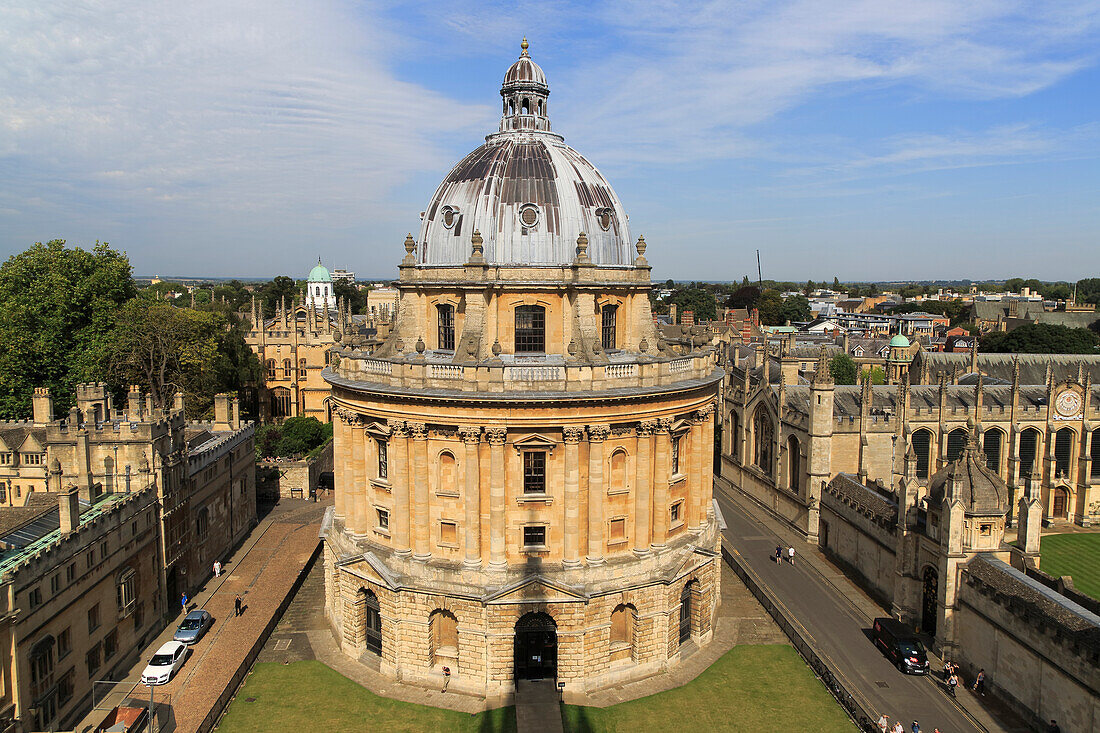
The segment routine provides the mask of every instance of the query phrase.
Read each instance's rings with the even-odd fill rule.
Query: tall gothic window
[[[1071,474],[1071,468],[1073,449],[1073,444],[1076,438],[1075,433],[1069,428],[1063,428],[1058,430],[1055,436],[1055,454],[1056,472],[1058,476],[1068,478]]]
[[[754,454],[754,462],[757,467],[763,470],[766,474],[771,475],[773,469],[772,464],[774,431],[773,426],[769,416],[761,404],[755,414],[753,422]]]
[[[601,316],[601,345],[604,350],[612,350],[616,348],[616,331],[617,305],[606,305],[602,307]]]
[[[516,308],[515,315],[515,352],[545,352],[545,308],[535,305],[524,305]]]
[[[1033,428],[1027,428],[1020,434],[1019,443],[1019,476],[1021,480],[1025,479],[1030,476],[1036,460],[1039,437],[1039,432]]]
[[[930,471],[930,461],[931,433],[927,430],[922,429],[914,432],[911,442],[916,461],[916,476],[920,479],[928,479]]]
[[[438,331],[438,348],[442,350],[454,351],[455,346],[454,306],[447,304],[441,304],[436,306],[437,311]]]

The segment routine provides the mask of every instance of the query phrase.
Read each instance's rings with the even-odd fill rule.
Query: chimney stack
[[[185,410],[184,397],[184,393],[181,391],[177,391],[173,396],[173,410],[181,412]]]
[[[231,426],[233,430],[237,430],[241,427],[240,416],[240,408],[238,396],[233,396],[230,403],[231,405]]]
[[[218,393],[214,399],[214,407],[215,411],[213,427],[213,431],[228,431],[232,429],[230,423],[230,395],[226,393]]]
[[[53,414],[53,403],[49,388],[43,387],[35,387],[32,399],[33,415],[33,421],[35,426],[43,426],[49,423],[54,419]]]
[[[70,484],[59,496],[60,530],[63,535],[69,534],[80,526],[79,490],[76,485]]]
[[[142,417],[142,397],[139,385],[130,385],[128,393],[128,409],[129,413],[128,417],[129,421],[134,422],[140,421]]]

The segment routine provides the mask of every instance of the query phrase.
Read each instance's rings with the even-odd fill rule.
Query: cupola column
[[[580,496],[579,492],[580,476],[579,444],[585,431],[580,427],[564,427],[563,432],[565,463],[564,489],[565,493],[564,500],[565,524],[563,535],[563,565],[572,568],[580,567],[579,545],[580,525]]]
[[[589,442],[588,513],[588,543],[587,560],[590,566],[604,563],[604,552],[606,544],[604,526],[604,504],[606,500],[606,490],[603,473],[605,441],[611,431],[608,425],[589,425],[587,429]]]
[[[653,434],[657,426],[656,421],[645,421],[638,424],[636,430],[637,435],[635,497],[634,538],[634,553],[639,554],[648,554],[651,540],[652,489],[653,483],[652,462]]]
[[[359,538],[365,537],[368,532],[367,520],[368,504],[364,443],[365,436],[362,427],[362,418],[357,415],[348,433],[351,450],[353,467],[350,497],[352,503],[348,518],[349,529],[354,537]]]
[[[671,418],[659,418],[655,430],[655,459],[653,481],[653,533],[651,545],[654,549],[664,549],[668,528],[670,463],[671,455],[670,429],[672,422]]]
[[[506,569],[505,518],[505,445],[507,432],[505,427],[492,427],[485,430],[490,447],[490,558],[489,569],[499,571]]]
[[[391,428],[391,436],[388,454],[392,464],[392,473],[391,486],[395,518],[393,540],[395,551],[398,555],[407,556],[411,553],[410,536],[410,520],[413,510],[410,500],[409,483],[410,479],[409,462],[410,454],[408,437],[409,430],[405,423],[396,423]]]
[[[465,482],[464,493],[465,521],[465,566],[470,569],[477,569],[481,564],[480,480],[479,453],[481,428],[477,426],[463,426],[458,430],[465,446]]]
[[[425,423],[408,423],[409,429],[412,438],[411,451],[413,490],[414,547],[413,558],[420,561],[426,561],[431,558],[430,538],[429,495],[427,457],[427,429]]]

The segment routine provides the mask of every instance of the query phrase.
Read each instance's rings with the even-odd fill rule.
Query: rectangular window
[[[670,523],[674,525],[678,524],[682,519],[682,502],[678,501],[671,506],[670,511]]]
[[[0,465],[11,465],[12,461],[12,452],[0,452]]]
[[[378,455],[378,478],[383,479],[388,478],[388,445],[386,441],[377,438],[376,442]]]
[[[209,532],[209,511],[208,507],[202,507],[198,512],[196,519],[196,534],[198,541],[202,542],[208,538]]]
[[[542,525],[536,526],[527,526],[523,527],[523,544],[525,548],[540,548],[546,546],[546,527]]]
[[[515,312],[515,353],[545,352],[545,310],[540,306],[518,306]]]
[[[104,660],[109,660],[118,652],[118,636],[117,629],[114,629],[105,636],[103,643],[103,652]]]
[[[99,605],[96,604],[90,608],[87,613],[88,629],[89,634],[95,631],[100,626],[99,609]]]
[[[455,522],[446,521],[442,521],[440,527],[441,527],[440,536],[440,543],[443,544],[453,545],[457,544],[457,526]]]
[[[89,676],[94,675],[100,667],[100,646],[97,642],[86,654],[86,663]]]
[[[680,437],[673,437],[671,443],[671,469],[672,475],[678,475],[680,472]]]
[[[123,618],[132,612],[136,601],[136,574],[131,568],[122,576],[117,585],[116,590],[116,595],[119,617]]]
[[[523,453],[524,477],[524,493],[546,493],[546,453],[542,451],[527,451]]]
[[[68,654],[71,650],[71,627],[66,627],[57,635],[58,658],[61,658]]]
[[[61,582],[59,573],[55,573],[50,579],[51,595],[56,595],[59,591]]]
[[[66,569],[66,583],[71,583],[75,580],[76,567],[76,563],[71,563]]]
[[[42,461],[42,453],[23,453],[21,462],[25,465],[41,465]]]
[[[617,518],[610,521],[610,526],[609,539],[614,542],[617,541],[621,541],[626,539],[626,522],[625,518]]]
[[[59,680],[57,686],[57,691],[58,705],[63,706],[72,699],[74,692],[74,679],[75,669],[69,669]]]
[[[388,530],[389,522],[389,511],[384,509],[376,509],[377,515],[378,528],[384,530]]]
[[[455,346],[454,306],[442,304],[437,306],[438,332],[438,348],[442,350],[454,351]]]
[[[602,308],[601,315],[601,344],[604,351],[616,349],[616,330],[617,306],[613,305],[607,305]]]
[[[42,596],[40,587],[35,586],[28,594],[28,604],[32,610],[34,608],[42,604]]]

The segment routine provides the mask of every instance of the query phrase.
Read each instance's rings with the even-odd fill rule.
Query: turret
[[[44,426],[53,421],[54,417],[53,412],[53,402],[49,388],[43,387],[36,387],[34,391],[32,398],[33,421],[36,426]]]

